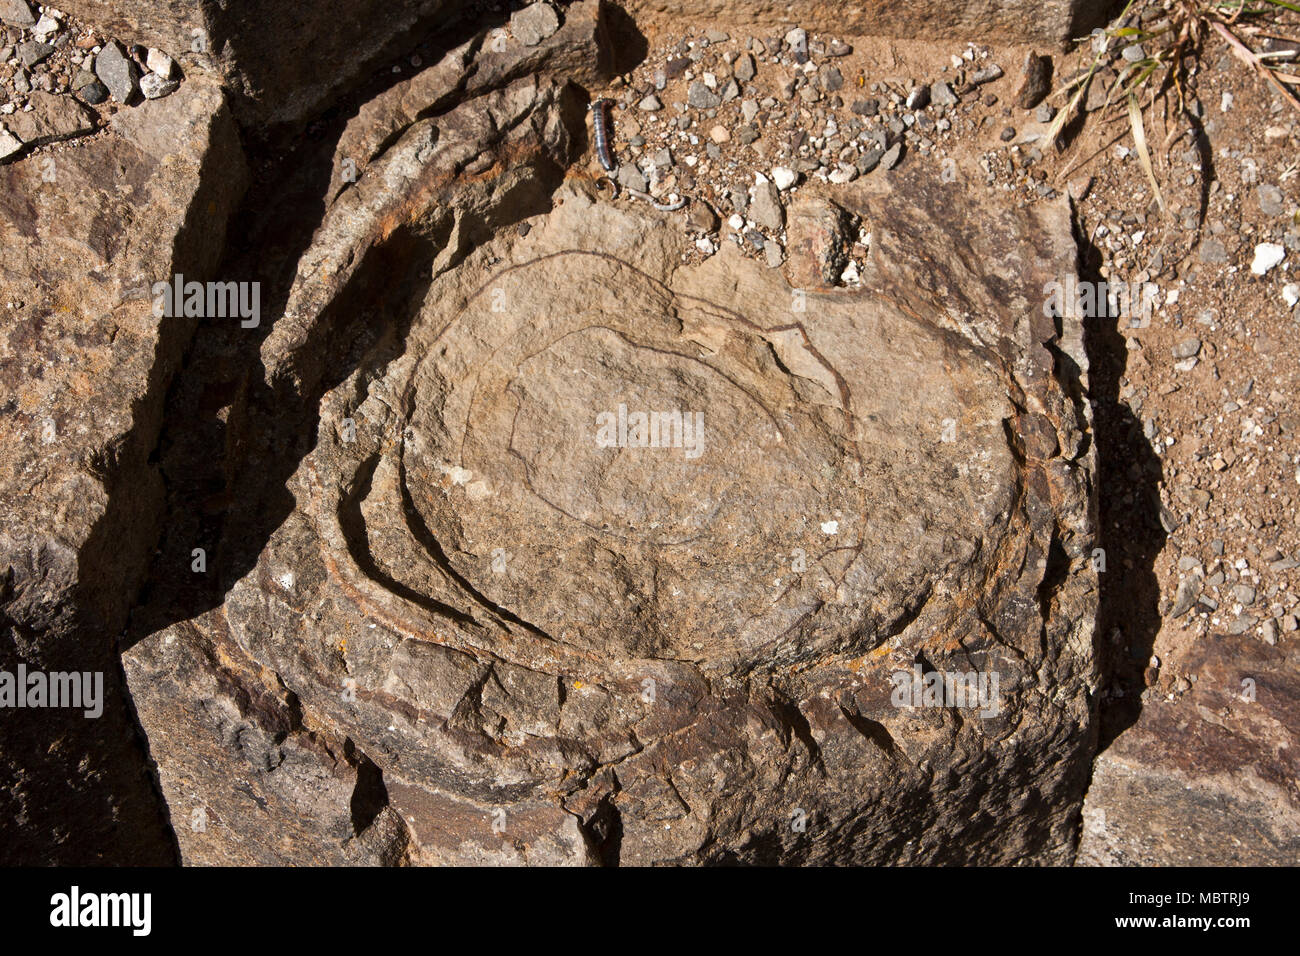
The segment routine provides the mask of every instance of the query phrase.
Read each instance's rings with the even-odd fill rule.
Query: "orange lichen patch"
[[[408,208],[404,205],[391,210],[380,220],[377,231],[380,241],[386,241],[396,229],[410,220],[412,211]]]
[[[34,388],[26,387],[20,391],[18,398],[20,407],[27,411],[34,411],[43,406],[45,396],[39,391]]]
[[[70,391],[74,394],[81,396],[89,395],[93,392],[95,379],[92,379],[91,375],[83,371],[79,371],[72,376],[69,385]]]

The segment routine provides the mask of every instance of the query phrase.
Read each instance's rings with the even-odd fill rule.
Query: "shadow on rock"
[[[1132,321],[1128,316],[1121,317],[1105,295],[1098,295],[1097,314],[1086,319],[1084,339],[1090,367],[1089,396],[1093,405],[1098,463],[1098,546],[1105,552],[1105,571],[1099,574],[1099,606],[1095,640],[1100,673],[1098,753],[1103,750],[1125,729],[1133,725],[1140,712],[1145,670],[1160,626],[1159,587],[1153,567],[1167,536],[1160,519],[1160,486],[1163,465],[1144,434],[1140,418],[1119,394],[1127,360],[1127,341],[1118,323]],[[1098,290],[1105,281],[1098,271],[1102,254],[1082,236],[1076,235],[1080,248],[1079,281],[1094,283]]]

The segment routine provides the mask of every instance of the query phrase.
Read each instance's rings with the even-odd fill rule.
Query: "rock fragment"
[[[1019,108],[1027,110],[1033,109],[1050,93],[1051,83],[1051,60],[1047,57],[1031,52],[1026,57],[1021,86],[1015,97],[1015,105]]]
[[[59,20],[45,12],[40,18],[37,23],[32,29],[33,34],[40,39],[45,40],[57,34],[61,28]]]
[[[945,107],[958,104],[958,98],[955,93],[947,83],[942,81],[937,81],[930,86],[930,99],[937,106]]]
[[[787,32],[784,38],[785,47],[789,52],[796,63],[801,64],[808,62],[808,41],[806,29],[794,28]]]
[[[107,100],[109,96],[109,92],[106,86],[98,80],[94,80],[81,89],[80,94],[81,98],[88,104],[95,105],[101,104]]]
[[[175,62],[170,56],[161,50],[151,47],[147,52],[146,65],[150,72],[160,76],[165,80],[172,79],[175,68]]]
[[[180,85],[177,80],[167,79],[157,73],[147,73],[139,79],[139,90],[146,99],[153,100],[165,97],[176,91]]]
[[[95,72],[114,99],[123,104],[129,104],[137,89],[138,67],[126,54],[120,43],[115,40],[109,40],[97,56],[95,62]]]
[[[1223,242],[1218,239],[1206,239],[1200,245],[1198,252],[1198,258],[1203,262],[1213,264],[1226,264],[1229,260],[1229,254]]]
[[[717,214],[709,203],[701,199],[696,199],[691,202],[687,216],[687,222],[693,228],[702,232],[714,232],[720,227],[720,220]]]
[[[697,79],[693,81],[688,89],[687,103],[692,108],[702,110],[715,108],[721,105],[721,97],[714,92],[701,80]]]
[[[38,21],[35,12],[27,0],[0,0],[0,20],[6,24],[22,28],[29,28],[35,26]]]
[[[865,175],[871,172],[879,165],[881,160],[885,153],[885,150],[878,147],[874,147],[864,152],[858,160],[856,164],[858,170],[860,174]]]
[[[768,180],[753,187],[753,195],[749,208],[749,217],[761,227],[771,232],[779,231],[784,224],[784,209],[781,203],[776,185]]]
[[[754,58],[751,53],[745,52],[736,61],[733,68],[733,74],[736,80],[742,83],[747,83],[753,80],[756,74],[756,67]]]
[[[4,125],[0,125],[0,161],[5,160],[21,151],[24,145],[21,140],[14,136]]]
[[[794,170],[784,166],[778,166],[771,169],[771,178],[778,190],[783,191],[787,190],[793,186],[798,180],[798,175]]]
[[[1286,251],[1283,245],[1275,243],[1260,243],[1255,247],[1254,256],[1250,269],[1256,275],[1264,275],[1284,260],[1286,256]]]
[[[1275,185],[1265,183],[1258,186],[1256,192],[1261,212],[1266,216],[1273,217],[1284,215],[1287,209],[1282,191]]]
[[[554,34],[559,28],[559,18],[554,8],[547,2],[535,2],[514,14],[510,21],[510,32],[525,46],[536,46]]]
[[[616,177],[618,184],[624,188],[644,192],[649,188],[646,177],[641,170],[631,163],[624,163],[619,167]]]
[[[1192,574],[1182,580],[1177,589],[1174,602],[1169,612],[1170,617],[1176,619],[1187,613],[1195,604],[1201,592],[1203,581],[1199,575]]]
[[[19,59],[24,67],[30,68],[40,63],[53,54],[55,48],[47,43],[33,40],[20,43],[16,48]]]
[[[793,288],[831,287],[836,285],[849,260],[851,218],[845,209],[827,200],[814,198],[797,201],[792,205],[787,217],[787,258],[785,270],[787,280]]]

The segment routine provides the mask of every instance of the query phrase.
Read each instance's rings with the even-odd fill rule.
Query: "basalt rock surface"
[[[500,84],[430,113],[413,103],[418,77],[341,132],[366,165],[356,183],[327,185],[323,214],[283,293],[284,308],[251,364],[212,359],[232,380],[222,433],[240,464],[222,502],[231,554],[214,562],[219,581],[197,613],[176,616],[163,595],[137,614],[124,667],[187,863],[772,863],[1069,862],[1092,749],[1092,452],[1079,328],[1041,311],[1042,286],[1073,269],[1075,250],[1064,204],[997,210],[921,166],[907,179],[837,193],[838,213],[871,224],[874,248],[861,288],[801,288],[731,247],[698,265],[683,266],[674,216],[607,200],[583,174],[566,174],[583,138],[581,104],[567,82],[504,73]],[[893,672],[996,672],[996,704],[988,711],[893,704]],[[665,412],[652,447],[637,447],[636,412]],[[247,516],[279,508],[262,541]],[[160,560],[183,560],[185,531]]]
[[[1300,854],[1300,761],[1297,757],[1296,730],[1300,725],[1297,653],[1293,648],[1272,647],[1249,637],[1220,635],[1198,644],[1192,661],[1199,678],[1186,698],[1176,704],[1156,699],[1145,705],[1135,725],[1125,730],[1097,759],[1084,810],[1084,825],[1078,859],[1079,864],[1112,866],[1217,865],[1289,866]]]
[[[5,309],[0,375],[5,397],[0,426],[0,618],[2,667],[104,672],[107,698],[105,717],[86,721],[79,712],[0,710],[5,745],[0,756],[0,817],[14,823],[4,842],[6,859],[49,862],[157,861],[149,849],[122,836],[134,827],[163,833],[147,819],[158,807],[140,757],[113,643],[140,585],[162,517],[163,485],[148,460],[161,430],[165,393],[196,323],[155,316],[149,285],[179,272],[201,279],[223,254],[225,223],[242,192],[247,175],[237,132],[218,85],[198,79],[176,95],[119,115],[110,129],[78,150],[26,159],[0,168],[0,301]]]
[[[4,621],[26,660],[112,668],[118,633],[130,702],[94,730],[127,742],[138,718],[181,860],[196,864],[1066,863],[1072,861],[1094,743],[1094,450],[1079,322],[1043,314],[1043,288],[1072,274],[1077,256],[1065,200],[1012,210],[919,161],[802,206],[787,268],[772,268],[728,245],[700,263],[682,260],[680,215],[609,197],[577,162],[588,146],[582,84],[608,75],[608,41],[599,3],[569,5],[558,31],[529,46],[480,31],[360,104],[245,201],[232,242],[223,233],[246,173],[222,92],[200,69],[172,96],[117,115],[115,135],[93,145],[45,199],[30,158],[3,168],[5,229],[41,239],[45,260],[5,258],[6,276],[46,276],[38,297],[6,285],[3,298],[41,306],[32,323],[10,323],[7,442]],[[156,318],[144,287],[174,274],[213,275],[261,282],[261,324]],[[894,698],[896,674],[976,674],[997,680],[987,707]],[[872,236],[866,267],[854,288],[833,284],[839,231],[861,227]],[[153,806],[138,756],[106,790],[123,795],[104,820]],[[74,780],[70,756],[5,755],[20,780],[43,761],[63,759],[51,781]],[[19,787],[15,813],[27,820],[38,803]],[[110,745],[90,775],[112,773]],[[73,329],[57,305],[83,313]],[[131,220],[145,202],[159,219]]]

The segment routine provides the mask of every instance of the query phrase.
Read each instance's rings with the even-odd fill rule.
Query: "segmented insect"
[[[612,99],[600,98],[593,102],[590,108],[593,115],[594,141],[598,157],[603,168],[611,174],[616,172],[619,165],[614,157],[610,143]],[[675,211],[684,207],[687,201],[683,198],[673,203],[661,203],[647,193],[627,188],[629,194],[651,204],[656,209],[663,211]],[[620,191],[618,184],[612,177],[607,177],[604,181],[612,191],[612,196],[616,198]]]
[[[590,107],[593,115],[595,146],[600,163],[605,170],[612,173],[618,169],[610,144],[611,120],[609,111],[613,102],[607,98],[602,98],[593,102]]]

